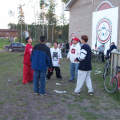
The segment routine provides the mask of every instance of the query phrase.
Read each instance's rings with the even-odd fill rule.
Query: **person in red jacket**
[[[23,64],[24,64],[23,69],[23,84],[28,84],[32,83],[33,79],[33,70],[31,68],[31,63],[30,59],[32,51],[33,48],[31,44],[32,42],[32,38],[28,37],[25,39],[27,44],[26,45],[24,53],[24,57]]]

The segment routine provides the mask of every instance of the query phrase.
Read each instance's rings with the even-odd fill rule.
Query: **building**
[[[13,38],[18,38],[18,33],[19,31],[15,29],[0,29],[0,37],[4,38],[8,38],[12,37]]]
[[[108,44],[110,44],[109,42],[112,42],[115,40],[117,42],[115,42],[118,48],[120,49],[120,25],[119,27],[120,23],[119,17],[120,13],[119,9],[120,5],[120,0],[71,0],[67,3],[66,7],[66,11],[70,11],[69,29],[69,41],[71,41],[72,37],[73,36],[77,36],[80,40],[81,35],[88,35],[89,39],[88,45],[89,44],[94,50],[95,48],[96,43],[93,42],[95,38],[97,40],[99,37],[99,35],[105,36],[104,31],[106,30],[107,32],[107,28],[104,27],[104,26],[100,29],[102,30],[101,35],[98,31],[98,37],[96,32],[96,38],[92,36],[94,36],[93,29],[97,29],[97,25],[95,28],[94,25],[94,17],[96,13],[100,13],[105,11],[106,10],[112,10],[112,8],[118,8],[118,17],[113,18],[114,20],[115,18],[118,23],[116,24],[117,26],[118,27],[114,28],[114,25],[112,25],[110,33],[105,32],[107,33],[106,37],[108,34],[108,38],[105,38],[104,45],[105,43],[107,47],[109,46]],[[111,12],[111,17],[113,14],[113,16],[117,13]],[[98,14],[98,18],[99,17],[104,14],[102,13],[103,14]],[[106,24],[104,20],[104,22],[109,28],[109,24]],[[101,41],[100,41],[96,44],[101,44]],[[117,34],[111,32],[114,32],[117,31]],[[113,38],[115,35],[116,37],[113,40]],[[110,41],[108,42],[107,42],[108,39]],[[115,34],[114,36],[112,35]]]

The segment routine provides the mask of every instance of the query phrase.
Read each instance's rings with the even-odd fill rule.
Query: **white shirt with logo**
[[[80,62],[75,62],[74,59],[80,56],[80,50],[81,48],[79,44],[77,43],[76,45],[72,44],[70,48],[69,52],[67,56],[67,58],[70,58],[71,63],[78,63]]]
[[[54,67],[60,67],[60,64],[58,64],[59,60],[59,58],[62,58],[61,50],[59,48],[55,49],[54,47],[52,48],[50,48],[51,55],[52,63]]]

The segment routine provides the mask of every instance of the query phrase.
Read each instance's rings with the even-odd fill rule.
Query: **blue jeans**
[[[78,69],[79,63],[71,63],[70,66],[70,72],[71,76],[70,80],[74,80],[75,78],[75,72],[76,74],[76,80],[78,76]]]
[[[36,93],[45,94],[45,90],[46,80],[46,71],[44,71],[34,70],[33,81],[33,89]],[[39,84],[40,82],[40,86]],[[39,80],[40,80],[40,81],[39,82]]]

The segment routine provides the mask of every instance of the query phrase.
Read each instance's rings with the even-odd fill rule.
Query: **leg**
[[[70,66],[70,72],[71,76],[70,80],[74,80],[75,78],[75,63],[71,63]]]
[[[49,78],[51,77],[53,73],[54,67],[53,66],[52,71],[51,73],[48,68],[48,70],[47,77],[46,75],[47,79],[51,79]]]
[[[104,53],[102,53],[102,62],[104,62]]]
[[[81,91],[81,87],[82,88],[86,78],[87,72],[85,71],[78,70],[78,75],[76,87],[74,91],[74,92],[79,93]]]
[[[23,70],[23,84],[27,84],[29,80],[29,66],[25,64],[24,63]]]
[[[39,93],[39,83],[40,75],[40,71],[36,70],[34,70],[33,81],[33,90],[37,93]]]
[[[88,93],[91,92],[93,92],[92,81],[91,80],[91,76],[90,78],[91,71],[87,71],[86,80],[85,79],[86,83],[86,84],[88,88]]]
[[[75,67],[76,77],[77,80],[78,74],[78,69],[79,63],[75,63]]]
[[[45,94],[45,90],[46,80],[45,79],[46,75],[46,71],[40,71],[40,86],[39,93],[41,94]]]
[[[56,75],[57,78],[62,78],[60,72],[60,68],[59,67],[55,67]]]
[[[31,66],[29,66],[29,82],[33,81],[33,69],[32,71]]]

